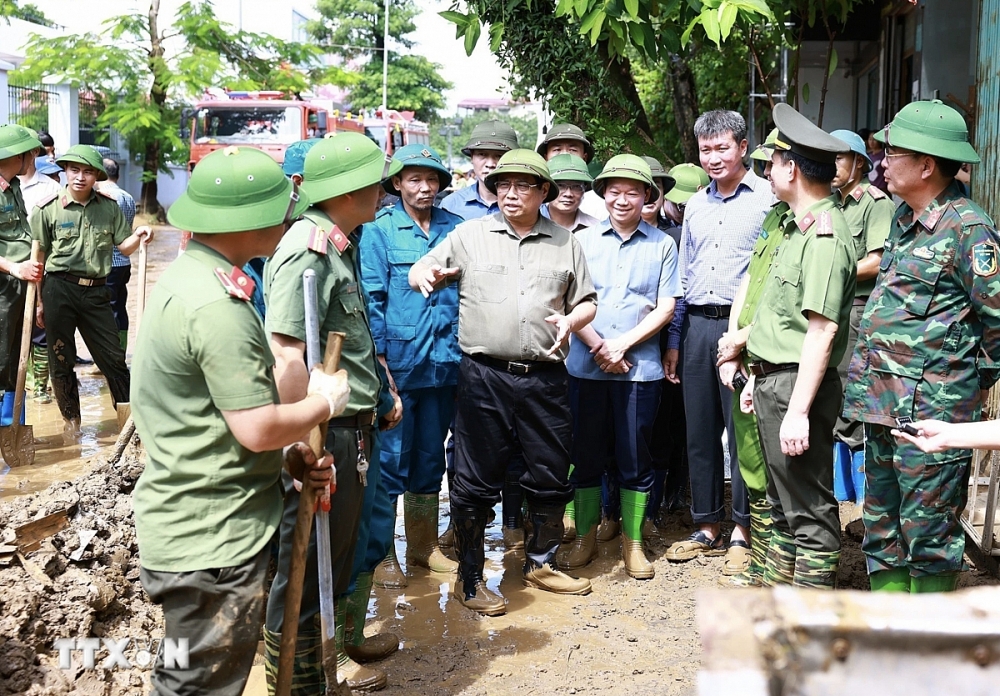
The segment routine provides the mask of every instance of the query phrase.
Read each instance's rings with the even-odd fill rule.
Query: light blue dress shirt
[[[480,195],[478,181],[476,183],[453,192],[443,199],[440,206],[442,209],[459,216],[464,220],[476,219],[499,212],[498,202],[486,203]]]

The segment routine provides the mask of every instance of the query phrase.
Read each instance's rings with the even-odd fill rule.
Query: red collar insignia
[[[249,302],[255,289],[255,282],[240,269],[234,266],[228,274],[220,267],[215,268],[215,275],[226,290],[230,296],[245,302]]]

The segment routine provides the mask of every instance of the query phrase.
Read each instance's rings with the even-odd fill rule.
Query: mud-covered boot
[[[354,591],[346,599],[345,652],[358,663],[372,662],[384,659],[398,650],[399,644],[399,637],[389,632],[367,637],[363,634],[373,582],[373,572],[358,573]]]
[[[599,524],[596,537],[599,542],[607,542],[616,540],[620,533],[620,522],[616,519],[611,519],[604,517]]]
[[[385,589],[402,589],[407,587],[408,581],[399,564],[396,553],[395,545],[394,541],[390,544],[388,553],[384,559],[379,563],[374,572],[374,584],[379,587]]]
[[[952,592],[956,589],[959,577],[958,573],[942,573],[944,574],[916,576],[910,578],[910,593],[925,593]]]
[[[524,531],[523,508],[524,491],[520,483],[520,472],[513,468],[506,473],[502,494],[502,533],[504,545],[507,550],[520,549],[524,547]]]
[[[791,535],[789,530],[780,528],[776,525],[772,525],[772,531],[767,553],[766,564],[762,583],[764,587],[773,587],[779,585],[789,585],[793,582],[796,564],[796,547],[794,539]]]
[[[563,536],[563,542],[568,542],[572,541],[577,537],[578,529],[576,522],[575,499],[566,504],[563,519],[563,525],[564,529]],[[569,476],[572,476],[575,467],[571,464],[569,470]]]
[[[352,659],[345,650],[347,597],[340,597],[335,599],[335,613],[336,617],[335,640],[337,655],[337,666],[338,678],[342,681],[346,681],[349,688],[355,691],[374,691],[384,689],[387,683],[387,678],[383,671],[359,664]],[[321,691],[315,693],[325,693]]]
[[[408,492],[404,494],[404,523],[407,542],[406,559],[408,563],[439,573],[456,573],[458,564],[443,554],[437,543],[439,500],[438,494],[418,494]]]
[[[308,696],[325,693],[325,677],[322,666],[322,643],[321,632],[317,631],[304,632],[300,630],[297,636],[291,690],[292,696]],[[273,632],[264,627],[263,632],[265,649],[264,660],[266,688],[269,696],[274,696],[276,690],[281,638],[281,633]]]
[[[908,568],[902,567],[871,573],[869,577],[872,592],[891,592],[910,593],[911,589],[911,579]]]
[[[764,570],[766,566],[768,549],[770,542],[772,526],[771,519],[771,507],[765,496],[761,496],[750,499],[751,562],[748,569],[734,576],[721,576],[718,581],[720,585],[727,587],[760,587],[763,583]]]
[[[799,548],[796,553],[793,586],[802,588],[823,589],[836,589],[840,555],[840,550],[832,551],[821,551]]]
[[[590,580],[572,577],[556,568],[556,553],[563,536],[563,523],[564,505],[541,505],[531,506],[529,501],[529,514],[531,521],[531,531],[526,540],[525,551],[526,560],[523,569],[523,581],[526,586],[558,594],[585,595],[592,591]]]
[[[646,557],[643,548],[642,529],[649,493],[646,493],[620,488],[622,526],[622,546],[624,565],[627,574],[636,579],[650,579],[654,577],[655,571],[653,566]]]
[[[485,562],[485,550],[484,545],[487,510],[475,508],[463,508],[452,505],[452,519],[455,525],[456,550],[459,560],[458,574],[453,591],[454,597],[464,606],[485,616],[497,616],[506,613],[506,604],[504,598],[488,589],[483,578],[483,573]]]
[[[600,514],[600,505],[601,491],[599,487],[577,488],[574,494],[575,512],[578,522],[577,534],[574,540],[561,546],[557,555],[557,563],[560,568],[568,570],[584,567],[597,557],[597,531]]]

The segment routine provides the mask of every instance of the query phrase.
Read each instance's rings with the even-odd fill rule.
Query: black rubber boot
[[[485,563],[485,550],[484,546],[487,515],[486,509],[456,507],[452,504],[451,515],[455,530],[455,547],[459,562],[458,573],[454,589],[454,596],[466,607],[486,616],[495,616],[505,613],[506,605],[503,598],[488,589],[483,579],[483,571]]]
[[[564,505],[529,505],[530,529],[525,542],[525,555],[526,559],[523,569],[525,586],[560,594],[585,595],[592,591],[590,580],[572,577],[557,569],[555,559],[556,552],[563,538],[563,523]]]

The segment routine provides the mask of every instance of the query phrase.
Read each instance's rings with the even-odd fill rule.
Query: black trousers
[[[106,286],[84,287],[54,276],[46,276],[43,288],[44,311],[51,381],[62,416],[67,419],[80,419],[80,408],[78,384],[74,370],[76,355],[75,333],[78,329],[97,366],[105,377],[115,404],[129,402],[130,376],[114,319]]]
[[[151,601],[162,606],[164,617],[164,637],[175,642],[183,638],[188,639],[188,663],[186,667],[178,659],[171,665],[166,664],[164,644],[160,644],[151,680],[153,696],[191,696],[195,694],[238,696],[242,694],[256,654],[265,599],[265,583],[270,553],[269,543],[252,559],[238,566],[186,572],[169,572],[140,569],[140,579]]]
[[[692,499],[692,517],[695,525],[718,523],[725,519],[724,504],[725,466],[721,436],[726,430],[731,461],[732,520],[743,526],[749,526],[749,499],[738,466],[736,441],[732,418],[732,402],[734,395],[719,379],[716,358],[719,339],[728,327],[728,318],[712,318],[689,312],[685,318],[682,334],[683,346],[680,377],[684,396],[684,405],[687,427],[687,447]]]
[[[498,501],[508,467],[519,450],[523,456],[525,471],[519,478],[530,505],[564,505],[573,499],[573,489],[568,480],[572,429],[568,390],[568,376],[564,366],[560,364],[525,375],[516,375],[489,367],[464,356],[460,365],[455,430],[455,478],[451,496],[453,507],[490,508]]]
[[[127,311],[128,283],[131,277],[131,265],[127,266],[113,267],[107,278],[107,286],[111,296],[111,305],[116,325],[119,331],[127,331],[129,327],[129,319]]]
[[[0,392],[11,392],[15,391],[23,324],[26,283],[10,275],[0,273]]]

